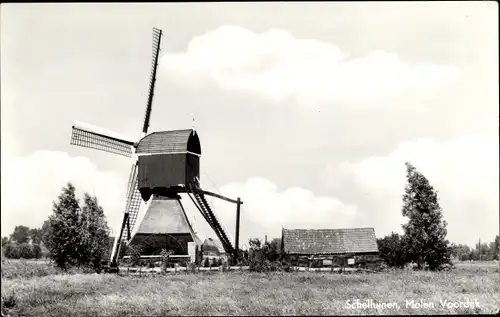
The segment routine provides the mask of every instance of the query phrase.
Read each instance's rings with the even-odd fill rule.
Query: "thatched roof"
[[[350,229],[283,229],[283,240],[284,252],[291,254],[362,254],[378,253],[378,249],[376,241],[375,233],[373,228],[352,228]]]

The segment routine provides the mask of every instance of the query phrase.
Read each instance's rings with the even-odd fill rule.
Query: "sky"
[[[243,248],[251,237],[280,237],[282,228],[339,228],[374,227],[378,238],[393,232],[402,233],[401,197],[405,184],[405,161],[409,161],[427,177],[438,193],[450,241],[472,246],[479,240],[491,242],[499,231],[498,48],[498,10],[496,2],[470,2],[166,3],[145,4],[129,3],[4,4],[0,7],[1,115],[1,236],[9,235],[16,225],[39,227],[52,211],[52,203],[69,180],[75,185],[80,198],[85,191],[97,196],[111,227],[116,231],[124,204],[130,159],[69,144],[73,119],[82,121],[139,139],[146,105],[151,62],[152,27],[164,30],[150,127],[149,131],[190,128],[193,113],[202,148],[201,181],[206,189],[242,200],[240,240]],[[234,239],[235,205],[211,198],[215,210]],[[215,237],[189,199],[181,199],[201,238]]]

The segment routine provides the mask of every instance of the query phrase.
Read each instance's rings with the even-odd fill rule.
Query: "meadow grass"
[[[53,274],[45,276],[23,277],[2,277],[2,311],[12,316],[116,316],[131,315],[135,316],[176,315],[303,315],[444,314],[498,313],[500,305],[500,289],[498,275],[498,264],[482,266],[476,265],[457,265],[456,269],[444,272],[390,271],[378,274],[364,273],[343,274],[315,272],[274,273],[224,272],[182,273],[165,275],[123,276],[108,274]],[[369,299],[375,302],[397,302],[400,308],[370,309],[348,309],[345,301],[358,299],[363,302]],[[454,302],[477,299],[480,307],[472,308],[442,308],[438,300],[445,300]],[[429,309],[413,309],[406,306],[406,300],[433,302],[435,307]]]
[[[2,279],[7,278],[25,278],[46,276],[61,273],[61,271],[53,266],[49,265],[49,261],[39,260],[20,260],[2,259],[1,266],[1,271]]]

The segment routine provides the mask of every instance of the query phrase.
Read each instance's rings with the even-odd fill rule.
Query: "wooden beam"
[[[212,196],[235,204],[243,204],[243,201],[239,200],[237,200],[231,199],[221,195],[207,191],[199,189],[197,189],[197,191],[203,194]]]
[[[239,236],[240,218],[240,206],[242,202],[241,201],[239,197],[237,199],[237,205],[236,224],[236,230],[235,243],[235,247],[236,257],[238,256],[239,252]]]

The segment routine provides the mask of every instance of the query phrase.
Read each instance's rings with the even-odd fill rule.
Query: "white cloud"
[[[350,58],[334,44],[312,39],[297,39],[285,30],[272,30],[262,33],[254,33],[243,28],[232,26],[224,26],[192,39],[185,52],[165,54],[161,61],[161,67],[167,76],[185,85],[194,86],[212,83],[224,90],[259,93],[277,102],[293,98],[303,105],[309,106],[324,102],[347,102],[351,105],[391,105],[385,98],[396,98],[404,93],[422,94],[459,78],[459,70],[454,66],[423,63],[411,65],[401,60],[397,54],[383,51],[375,51],[364,57]]]
[[[243,204],[241,210],[240,235],[240,245],[248,244],[248,238],[253,237],[264,238],[265,233],[271,238],[281,237],[281,228],[339,228],[355,226],[354,219],[357,214],[357,207],[343,202],[333,197],[316,196],[311,191],[298,187],[294,187],[281,191],[269,180],[261,178],[249,178],[246,182],[226,184],[220,188],[220,193],[231,198],[241,197]],[[236,215],[236,205],[214,198],[213,205],[218,215],[230,233],[234,238]]]
[[[499,231],[498,204],[499,204],[498,139],[487,139],[476,137],[463,137],[447,142],[440,142],[430,139],[421,139],[403,143],[388,156],[369,157],[356,162],[347,161],[330,167],[325,182],[334,188],[339,189],[349,183],[357,190],[365,193],[366,203],[359,209],[364,215],[378,220],[378,235],[385,234],[393,230],[401,232],[400,224],[407,221],[401,216],[401,198],[406,180],[405,161],[409,161],[427,177],[438,193],[444,217],[448,224],[448,238],[454,242],[473,245],[480,236],[482,240],[492,240]]]
[[[52,212],[52,201],[55,201],[61,192],[61,188],[71,181],[76,188],[78,197],[82,199],[84,191],[96,195],[105,212],[109,226],[116,228],[124,204],[127,175],[121,175],[111,172],[101,171],[85,157],[71,157],[66,152],[52,151],[38,151],[26,156],[13,156],[2,153],[1,179],[2,185],[1,191],[2,227],[2,235],[9,235],[16,225],[25,225],[31,227],[40,227]]]

